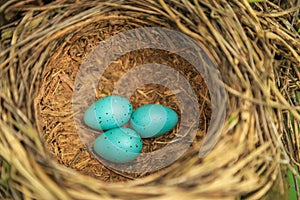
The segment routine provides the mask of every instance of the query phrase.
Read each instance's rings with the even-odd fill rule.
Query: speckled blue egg
[[[120,96],[114,95],[110,96],[107,96],[98,100],[91,105],[86,111],[84,115],[84,121],[86,125],[94,129],[99,130],[106,130],[122,126],[128,122],[132,113],[132,106],[130,102],[125,98]]]
[[[174,128],[178,121],[178,117],[177,113],[173,110],[165,106],[157,104],[148,104],[140,107],[136,110],[133,113],[131,117],[131,125],[134,130],[141,135],[142,138],[151,138],[160,136],[164,134]]]
[[[105,132],[96,138],[93,146],[94,150],[98,155],[107,160],[112,162],[119,163],[125,163],[134,160],[138,156],[142,149],[142,145],[143,145],[141,137],[133,130],[129,128],[115,128]]]

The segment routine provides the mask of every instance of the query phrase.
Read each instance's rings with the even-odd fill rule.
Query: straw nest
[[[299,177],[292,166],[300,162],[299,124],[300,118],[299,110],[300,94],[299,51],[300,47],[299,34],[299,6],[295,0],[284,3],[280,1],[255,2],[234,0],[229,2],[221,0],[211,1],[175,1],[153,0],[137,1],[133,0],[83,1],[22,1],[7,1],[0,6],[1,37],[0,68],[1,72],[0,93],[0,155],[1,177],[0,198],[28,199],[234,199],[238,197],[257,199],[265,195],[277,180],[279,192],[284,192],[284,177],[281,173],[281,166],[289,166],[295,177]],[[78,135],[74,124],[71,100],[77,71],[92,50],[103,41],[118,33],[138,27],[164,27],[182,32],[198,42],[220,71],[226,91],[226,120],[221,130],[221,135],[216,145],[208,155],[200,159],[198,152],[209,125],[217,121],[210,121],[212,109],[209,93],[203,79],[188,62],[173,52],[149,49],[135,51],[120,57],[117,61],[110,65],[99,82],[95,99],[111,94],[113,88],[121,76],[136,66],[156,60],[175,69],[184,75],[196,93],[200,114],[200,120],[195,140],[186,153],[170,166],[155,172],[139,174],[118,171],[105,166],[92,156]],[[176,95],[166,87],[152,84],[137,89],[130,99],[135,108],[145,103],[159,103],[170,106],[179,113],[180,109]],[[161,148],[170,142],[175,135],[175,131],[167,135],[154,139],[144,140],[143,152],[151,152]]]

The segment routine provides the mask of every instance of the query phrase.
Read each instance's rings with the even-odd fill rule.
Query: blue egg
[[[86,125],[94,129],[99,130],[106,130],[122,126],[128,122],[132,113],[132,106],[130,102],[125,98],[120,96],[113,95],[111,96],[107,96],[98,100],[91,105],[86,111],[84,115],[84,121]]]
[[[157,104],[148,104],[140,107],[135,111],[133,113],[131,117],[131,125],[134,130],[141,135],[142,138],[151,138],[160,136],[174,128],[178,121],[178,116],[176,112],[168,107]]]
[[[117,128],[106,131],[95,139],[93,146],[94,150],[98,155],[107,160],[112,162],[119,163],[125,163],[134,160],[138,156],[142,149],[142,145],[143,145],[141,137],[134,130],[127,128]]]

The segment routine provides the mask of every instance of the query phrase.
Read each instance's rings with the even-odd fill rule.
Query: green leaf
[[[289,194],[290,198],[288,199],[292,200],[296,200],[297,198],[297,192],[296,187],[295,178],[291,170],[289,170],[288,173],[288,178],[290,187]],[[295,165],[295,170],[299,173],[297,168]],[[298,178],[297,183],[298,181],[298,187],[300,182],[300,181]],[[298,195],[300,195],[299,193]]]

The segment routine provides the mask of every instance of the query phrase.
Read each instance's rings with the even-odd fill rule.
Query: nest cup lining
[[[99,132],[91,130],[90,134],[86,139],[80,140],[75,127],[72,116],[71,103],[72,95],[74,88],[74,82],[77,71],[87,56],[101,41],[106,39],[115,34],[131,28],[126,26],[127,22],[121,24],[114,22],[113,26],[111,21],[100,23],[93,23],[83,29],[69,35],[64,39],[69,43],[63,42],[57,46],[58,51],[51,56],[45,69],[43,81],[41,89],[44,95],[38,103],[38,107],[40,115],[40,125],[43,127],[41,133],[46,145],[51,153],[60,163],[77,170],[84,174],[96,177],[101,180],[111,182],[128,180],[149,175],[150,173],[140,173],[130,174],[123,172],[119,172],[100,163],[91,155],[93,142]],[[200,118],[199,127],[194,141],[191,148],[199,148],[200,143],[205,135],[206,129],[208,127],[211,113],[210,99],[208,90],[203,79],[194,67],[183,58],[179,56],[175,53],[156,49],[141,49],[123,55],[109,66],[108,66],[100,80],[96,92],[96,99],[111,95],[118,82],[121,77],[135,67],[149,63],[157,63],[172,67],[186,78],[197,96],[196,100],[199,106]],[[142,153],[152,152],[162,148],[172,141],[177,131],[180,124],[187,124],[191,122],[181,121],[180,116],[181,109],[185,109],[189,112],[196,112],[192,110],[189,111],[189,107],[181,108],[175,94],[168,88],[162,85],[156,84],[149,84],[138,87],[129,99],[135,109],[142,105],[150,103],[158,103],[169,107],[175,110],[179,116],[179,122],[175,128],[169,133],[154,139],[143,139],[143,146]],[[177,84],[168,82],[166,74],[159,74],[161,81],[165,79],[166,84]],[[176,92],[180,93],[182,88],[178,84]],[[126,91],[121,88],[118,95],[122,95]],[[126,82],[127,86],[135,83],[134,79],[130,82]],[[150,75],[146,73],[137,75],[142,77]],[[188,125],[182,130],[188,131]],[[109,25],[105,27],[101,27],[104,23]],[[163,162],[161,159],[154,162]],[[188,152],[183,156],[188,157]],[[115,29],[115,33],[110,31]],[[143,169],[142,163],[140,168]],[[83,147],[87,144],[87,148]],[[188,96],[185,98],[192,98]]]

